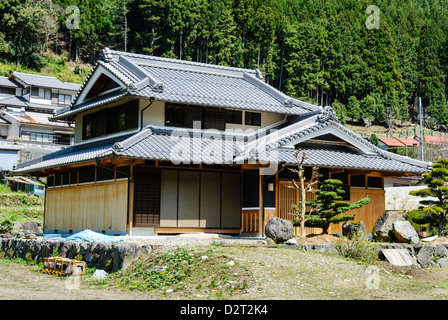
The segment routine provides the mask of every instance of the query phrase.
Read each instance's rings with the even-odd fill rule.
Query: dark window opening
[[[64,172],[62,175],[62,184],[65,185],[69,185],[70,181],[69,179],[70,173],[68,172]]]
[[[5,94],[9,94],[13,95],[17,92],[16,91],[14,88],[10,88],[0,87],[0,93]],[[22,94],[25,94],[23,93],[25,89],[22,89]]]
[[[350,186],[353,187],[360,187],[365,188],[365,175],[351,175],[350,180]]]
[[[83,116],[83,139],[88,139],[132,129],[138,127],[138,101],[137,100],[115,107],[107,109],[94,113]]]
[[[58,135],[54,135],[54,143],[58,144],[69,145],[70,145],[71,141],[71,135],[69,134],[60,134]]]
[[[80,167],[79,172],[79,183],[83,183],[94,182],[95,180],[95,166],[93,165],[90,166]]]
[[[225,130],[226,116],[226,112],[218,108],[205,108],[197,106],[192,106],[177,104],[166,104],[165,109],[165,125],[172,127],[193,128],[195,122],[200,122],[200,129],[210,129]]]
[[[368,188],[377,188],[382,189],[383,187],[383,182],[381,177],[367,177],[368,181],[367,182]]]
[[[130,166],[121,166],[116,168],[117,172],[116,173],[116,179],[121,179],[130,177]]]
[[[54,187],[55,179],[55,177],[53,176],[48,176],[47,179],[47,187]]]
[[[345,170],[344,172],[335,172],[331,173],[331,179],[336,179],[341,181],[343,185],[341,187],[345,192],[345,193],[340,195],[344,201],[349,201],[350,199],[350,188],[349,183],[348,174]]]
[[[54,184],[57,188],[57,186],[61,186],[61,174],[56,174],[54,177]]]
[[[226,112],[217,108],[205,108],[204,113],[204,122],[203,129],[210,129],[225,130],[225,122]]]
[[[226,123],[238,124],[242,124],[242,111],[232,110],[226,110]]]
[[[193,122],[198,121],[202,122],[202,107],[190,106],[174,104],[166,104],[165,111],[165,125],[167,126],[176,127],[193,128]]]
[[[70,185],[77,185],[78,181],[78,172],[76,169],[75,171],[71,171],[70,178]]]
[[[334,179],[340,180],[344,185],[348,185],[348,174],[346,172],[342,172],[340,173],[331,173],[331,178]]]
[[[97,166],[97,174],[96,181],[114,180],[115,176],[114,172],[114,168],[107,169],[99,166]]]
[[[261,113],[247,112],[245,112],[245,124],[248,125],[257,126],[261,126]]]

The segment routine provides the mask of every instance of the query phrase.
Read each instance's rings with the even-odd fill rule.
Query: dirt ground
[[[428,269],[417,267],[398,267],[385,263],[373,266],[364,265],[332,254],[263,246],[256,247],[240,246],[220,246],[214,249],[229,256],[250,271],[251,278],[247,289],[227,299],[250,300],[380,300],[385,299],[398,300],[439,300],[448,299],[448,268]],[[92,285],[92,281],[82,277],[59,278],[55,276],[40,273],[36,266],[28,266],[3,260],[0,263],[0,300],[160,300],[207,300],[207,294],[201,295],[184,290],[163,295],[152,293],[129,291],[123,291],[109,285]],[[336,237],[325,235],[308,240],[314,243],[327,243],[337,241]]]

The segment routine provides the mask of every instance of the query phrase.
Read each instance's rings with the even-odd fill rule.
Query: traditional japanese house
[[[291,204],[298,201],[297,192],[283,186],[296,175],[287,168],[297,163],[294,153],[299,147],[306,155],[307,174],[313,166],[318,166],[321,180],[331,177],[343,181],[347,199],[353,202],[368,195],[372,200],[369,205],[359,209],[355,219],[364,221],[370,232],[375,221],[385,211],[383,177],[421,174],[429,170],[428,164],[381,150],[340,124],[331,107],[320,107],[291,98],[266,83],[260,71],[228,67],[114,51],[104,48],[99,59],[70,106],[54,112],[51,120],[75,124],[75,144],[63,150],[18,165],[14,172],[47,178],[44,226],[45,232],[72,233],[86,228],[110,234],[133,235],[172,234],[194,232],[214,232],[232,234],[262,235],[265,222],[275,216],[292,220]],[[340,226],[335,226],[329,232],[340,232]]]

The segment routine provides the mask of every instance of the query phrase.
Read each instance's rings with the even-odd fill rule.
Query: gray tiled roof
[[[0,87],[20,88],[23,88],[23,86],[17,82],[8,78],[9,77],[0,77]]]
[[[417,166],[403,160],[399,160],[396,158],[386,158],[380,155],[369,155],[358,151],[351,147],[313,143],[304,143],[296,146],[302,150],[300,154],[305,153],[305,157],[304,164],[309,166],[328,167],[382,171],[417,173],[422,173],[427,172],[429,168],[426,166]],[[295,156],[296,149],[284,149],[280,148],[276,154],[279,163],[296,164],[297,160]]]
[[[18,164],[14,172],[19,173],[24,173],[31,172],[68,165],[78,163],[89,162],[94,160],[98,157],[106,156],[112,154],[112,147],[115,142],[128,138],[133,133],[127,133],[117,137],[104,139],[96,141],[71,146],[56,152],[54,152],[32,160]]]
[[[26,99],[13,95],[8,95],[7,97],[0,99],[0,106],[15,107],[27,107],[29,103]]]
[[[223,133],[186,130],[167,129],[161,127],[149,126],[141,132],[133,137],[122,142],[114,145],[113,150],[114,154],[126,157],[139,158],[166,161],[170,161],[176,164],[181,162],[185,164],[190,163],[198,164],[202,163],[209,164],[230,164],[234,163],[236,147],[244,143],[243,139],[248,139],[243,135],[235,135]]]
[[[13,72],[12,75],[17,78],[24,83],[28,85],[36,86],[41,87],[45,87],[59,89],[74,91],[78,91],[81,86],[80,84],[71,83],[63,82],[55,77],[45,76],[25,73],[17,72]]]
[[[136,54],[113,51],[104,49],[100,58],[75,98],[70,111],[54,113],[54,119],[63,119],[80,111],[77,106],[79,95],[97,68],[103,67],[117,77],[127,89],[129,95],[148,99],[152,97],[157,100],[180,103],[271,112],[284,114],[299,115],[317,112],[320,107],[289,97],[265,83],[260,71],[247,69],[229,67],[186,61]]]
[[[283,136],[278,140],[271,140],[268,133],[268,143],[255,153],[250,147],[254,140],[258,144],[257,135],[233,134],[222,132],[206,133],[209,131],[148,126],[139,132],[127,133],[114,138],[107,138],[99,141],[77,145],[30,162],[19,164],[16,172],[30,172],[43,169],[88,161],[107,156],[150,160],[169,161],[175,164],[181,163],[186,164],[242,164],[254,158],[262,163],[273,162],[292,164],[297,162],[294,154],[297,147],[306,153],[305,165],[344,168],[411,173],[423,173],[429,171],[428,163],[422,162],[373,148],[369,153],[364,152],[357,148],[346,145],[336,145],[328,143],[314,143],[304,141],[292,147],[287,145],[282,141],[290,141]],[[308,126],[304,131],[309,131],[312,126]],[[316,121],[316,127],[323,126]],[[332,123],[328,125],[333,126],[338,124]]]
[[[109,93],[95,97],[84,102],[76,105],[75,107],[68,106],[55,111],[55,114],[63,113],[65,117],[76,113],[109,103],[124,98],[128,93],[120,88],[113,91]],[[50,117],[51,120],[55,119],[54,115],[54,117]]]
[[[6,95],[4,96],[0,96],[0,106],[13,107],[31,109],[37,109],[41,110],[46,113],[50,113],[54,111],[55,110],[61,109],[63,108],[58,105],[54,104],[40,104],[32,102],[30,102],[24,98],[20,96],[10,95]]]

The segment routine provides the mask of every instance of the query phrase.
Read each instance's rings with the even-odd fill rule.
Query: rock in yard
[[[297,244],[297,240],[294,238],[292,238],[288,240],[284,243],[287,245],[295,245]]]
[[[393,226],[393,233],[397,241],[402,243],[406,243],[410,242],[415,244],[419,242],[419,237],[416,231],[409,221],[397,221],[392,224]]]
[[[433,259],[434,253],[434,247],[429,245],[424,245],[420,250],[417,255],[417,262],[423,267],[431,267],[434,263]]]
[[[443,258],[439,260],[438,261],[439,266],[443,268],[447,268],[448,266],[448,258]]]
[[[448,249],[443,245],[436,245],[435,248],[434,255],[439,258],[444,258],[448,257]]]
[[[342,226],[342,232],[343,236],[345,236],[350,239],[357,233],[355,232],[361,231],[365,233],[366,231],[365,225],[363,221],[346,221]]]
[[[106,278],[107,276],[107,272],[103,270],[97,269],[99,270],[96,270],[92,276],[92,279],[97,280],[102,280]]]
[[[385,257],[388,262],[394,265],[399,266],[407,266],[414,265],[414,262],[408,250],[404,249],[382,249],[381,251]]]
[[[17,221],[15,221],[13,225],[12,230],[10,232],[11,234],[15,234],[20,232],[21,231],[23,227],[22,223],[21,223]]]
[[[23,232],[26,233],[42,233],[43,231],[41,227],[39,226],[37,222],[28,221],[23,224]]]
[[[276,217],[274,217],[268,221],[266,225],[265,232],[266,237],[270,238],[277,243],[282,243],[294,237],[294,230],[291,221],[286,220]]]
[[[374,226],[372,236],[373,240],[381,242],[387,242],[394,241],[395,237],[393,233],[393,223],[399,221],[405,221],[405,220],[400,213],[393,211],[386,211],[376,222]]]

